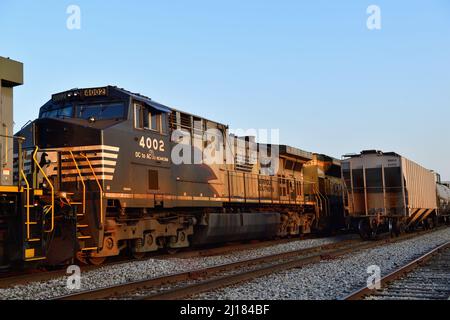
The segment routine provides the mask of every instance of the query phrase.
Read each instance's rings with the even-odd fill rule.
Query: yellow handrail
[[[83,214],[85,214],[85,197],[86,189],[85,185],[81,172],[75,159],[74,155],[72,151],[69,151],[70,153],[76,168],[77,172],[78,172],[78,176],[80,177],[83,188],[83,204],[82,202],[83,208]]]
[[[316,191],[316,187],[315,184],[312,188],[312,190],[317,199],[319,203],[318,203],[320,211],[321,210],[323,210],[323,206],[322,199],[319,195],[318,191]]]
[[[5,136],[6,134],[5,143],[5,152],[6,150],[5,156],[5,160],[6,158],[5,163],[7,164],[9,159],[8,156],[9,152],[8,151],[8,139],[9,141],[8,136],[9,132],[8,131],[8,127],[5,127]]]
[[[37,145],[36,148],[33,154],[33,159],[36,165],[39,169],[42,174],[49,185],[51,189],[51,226],[50,230],[45,230],[45,232],[52,232],[54,229],[54,188],[53,184],[52,184],[42,168],[36,158],[37,153],[39,149],[39,148]]]
[[[103,227],[104,218],[103,217],[103,190],[98,178],[97,177],[90,161],[87,155],[79,153],[86,159],[86,160],[90,168],[98,186],[100,193],[100,219],[101,227]]]
[[[21,174],[25,182],[27,187],[26,189],[27,203],[26,207],[27,223],[27,240],[30,239],[30,186],[25,174],[23,170],[21,168],[20,170]]]

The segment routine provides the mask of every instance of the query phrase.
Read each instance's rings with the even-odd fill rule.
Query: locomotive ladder
[[[82,209],[82,212],[76,212],[77,219],[76,225],[76,229],[77,239],[82,243],[81,248],[81,252],[89,251],[93,251],[98,250],[98,245],[92,245],[92,243],[95,243],[93,238],[91,234],[89,234],[90,227],[89,220],[90,220],[86,210],[86,187],[85,178],[80,170],[80,166],[73,152],[69,151],[71,159],[75,167],[77,175],[82,185],[82,196],[79,202],[70,202],[70,205],[80,205]],[[100,191],[100,230],[103,226],[103,198],[101,185],[96,175],[91,163],[89,159],[85,154],[79,153],[79,157],[84,158],[89,167],[90,170],[93,175],[98,186]],[[91,242],[91,245],[87,244]]]
[[[55,223],[54,224],[55,217],[54,206],[55,208],[54,202],[55,204],[55,195],[53,183],[52,183],[39,163],[37,159],[37,155],[39,148],[37,145],[36,147],[32,157],[35,165],[43,176],[51,190],[51,204],[45,211],[45,215],[44,215],[42,220],[45,225],[46,218],[45,220],[45,216],[49,211],[51,214],[50,225],[50,229],[44,230],[47,233],[51,233],[54,231],[54,227]]]
[[[38,148],[37,146],[32,154],[32,158],[34,165],[44,177],[51,191],[51,204],[43,207],[36,203],[35,202],[38,196],[43,196],[43,190],[35,189],[37,186],[37,176],[33,173],[33,181],[31,185],[23,168],[19,163],[18,168],[20,176],[25,184],[25,186],[20,186],[21,192],[21,199],[20,204],[26,210],[21,210],[24,223],[23,240],[23,258],[25,262],[32,262],[46,259],[45,253],[44,236],[45,233],[52,233],[54,230],[54,188],[52,183],[42,168],[37,159]],[[46,217],[49,213],[51,214],[50,221],[50,226],[47,230],[45,227],[47,221]]]
[[[40,195],[41,190],[33,190],[30,186],[30,184],[22,168],[20,169],[20,173],[26,186],[24,189],[25,191],[25,201],[21,201],[20,203],[25,203],[24,207],[25,209],[25,222],[24,253],[24,261],[29,262],[37,261],[46,259],[43,249],[43,220],[38,219],[38,207],[34,205],[34,198],[36,195]]]
[[[75,166],[78,176],[80,179],[82,186],[82,201],[80,202],[70,202],[71,205],[82,205],[82,213],[76,213],[77,217],[77,222],[76,226],[77,232],[77,239],[85,241],[85,240],[92,239],[92,236],[83,234],[83,229],[88,227],[88,225],[80,223],[80,220],[85,217],[86,211],[86,186],[82,175],[77,162],[74,155],[72,151],[69,151],[73,162]]]

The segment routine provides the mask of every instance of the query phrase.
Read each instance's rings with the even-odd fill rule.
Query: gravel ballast
[[[197,299],[334,299],[343,297],[365,284],[369,275],[366,271],[368,266],[377,265],[381,268],[382,276],[405,264],[437,246],[450,240],[450,228],[373,249],[365,250],[336,259],[323,262],[301,268],[286,271],[259,278],[249,282],[196,296]],[[184,272],[227,263],[289,251],[309,248],[341,241],[344,237],[331,237],[322,239],[300,240],[268,247],[235,252],[224,255],[183,259],[176,258],[168,259],[150,259],[143,261],[132,261],[120,264],[105,266],[98,269],[82,273],[80,290],[69,290],[66,285],[67,277],[63,277],[47,281],[35,282],[24,285],[0,289],[0,299],[48,299],[81,291],[162,276],[174,273]]]
[[[67,277],[62,277],[46,281],[35,282],[8,288],[0,288],[0,299],[47,299],[70,294],[80,291],[87,290],[115,285],[123,283],[157,277],[170,274],[195,270],[211,266],[228,263],[270,255],[278,253],[315,247],[338,242],[344,239],[354,238],[354,235],[332,237],[317,239],[301,240],[260,248],[234,252],[230,254],[206,257],[200,257],[185,259],[174,258],[170,259],[150,259],[142,261],[132,261],[125,263],[113,265],[108,265],[92,271],[82,272],[81,277],[81,286],[80,290],[69,290],[67,287]]]
[[[382,277],[424,254],[434,248],[450,240],[450,228],[439,231],[396,243],[386,245],[378,248],[361,251],[355,254],[349,254],[335,260],[324,261],[298,269],[289,270],[256,279],[250,282],[198,295],[194,299],[228,299],[233,300],[241,299],[288,300],[300,299],[304,300],[339,299],[344,297],[367,284],[367,280],[370,275],[367,270],[371,265],[380,267]]]

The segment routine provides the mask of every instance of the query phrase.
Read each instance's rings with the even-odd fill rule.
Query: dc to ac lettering
[[[180,315],[194,315],[205,316],[211,318],[215,313],[222,314],[229,317],[232,317],[240,315],[266,315],[269,311],[269,305],[224,305],[224,308],[220,309],[214,307],[210,307],[192,306],[189,304],[180,308]]]

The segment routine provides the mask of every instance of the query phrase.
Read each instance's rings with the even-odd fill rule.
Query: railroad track
[[[114,299],[162,300],[179,299],[194,296],[201,293],[229,286],[281,271],[299,267],[329,259],[333,259],[343,255],[365,249],[373,248],[388,243],[393,243],[409,239],[429,232],[420,232],[415,234],[410,234],[393,239],[389,238],[371,242],[365,242],[358,240],[348,240],[337,243],[287,252],[210,267],[199,270],[178,273],[160,277],[147,279],[88,291],[80,292],[56,298],[58,300],[79,300]]]
[[[242,244],[243,243],[230,243],[225,246],[220,247],[206,248],[182,251],[174,255],[163,254],[155,255],[137,260],[121,260],[98,266],[82,266],[82,272],[84,272],[114,265],[118,265],[129,262],[146,260],[150,258],[158,259],[173,258],[186,258],[211,256],[244,250],[248,250],[260,247],[266,247],[278,244],[301,240],[297,238],[292,239],[283,239],[268,241],[261,241]],[[14,274],[13,276],[5,278],[0,278],[0,288],[4,288],[22,284],[23,285],[38,281],[45,281],[67,277],[66,270],[56,270],[54,271],[41,272],[22,274]],[[156,288],[159,293],[165,282],[173,288],[174,283],[185,284],[192,284],[192,282],[197,282],[207,277],[211,278],[212,276],[216,277],[222,275],[226,270],[221,273],[212,271],[209,275],[201,270],[191,272],[189,276],[184,275],[180,275],[167,279],[161,278],[149,279],[150,286],[143,285],[144,289],[145,287]],[[442,229],[440,228],[434,230],[422,231],[395,239],[397,241],[434,231]],[[305,249],[296,256],[317,252],[321,247],[323,251],[327,246]],[[94,293],[91,299],[102,299],[111,296],[110,294],[99,295],[97,298]],[[90,299],[87,294],[86,296],[75,294],[72,299]],[[120,292],[129,292],[134,290],[126,289],[127,284],[124,284],[122,289],[115,288]],[[253,264],[255,265],[264,261],[256,259]],[[134,288],[139,288],[142,284],[136,283]],[[333,243],[329,248],[336,247]],[[322,258],[327,258],[326,253]],[[221,270],[220,265],[216,270]],[[239,264],[235,268],[239,269]],[[249,261],[247,264],[252,265]],[[107,287],[103,289],[109,290]],[[71,299],[68,295],[67,299]],[[131,284],[130,288],[134,287]]]
[[[367,287],[362,288],[347,296],[344,300],[410,300],[414,299],[425,300],[450,300],[450,242],[448,242],[434,249],[408,264],[403,266],[381,279],[381,288],[372,290]]]
[[[252,241],[248,243],[228,243],[219,247],[210,247],[194,249],[190,248],[173,254],[152,253],[145,257],[139,259],[123,258],[115,259],[107,263],[98,266],[92,265],[85,265],[81,266],[82,272],[92,271],[106,266],[119,265],[125,263],[136,261],[144,261],[152,258],[155,259],[163,259],[178,258],[183,259],[188,258],[203,257],[219,255],[224,255],[229,253],[260,248],[302,240],[302,238],[291,238],[289,239],[281,239],[261,241]],[[6,273],[0,276],[0,288],[4,288],[39,281],[47,281],[62,277],[67,276],[65,268],[51,271],[43,270],[35,270],[23,272]]]
[[[252,240],[247,243],[235,242],[228,243],[218,246],[213,246],[201,248],[186,248],[186,250],[181,251],[174,254],[165,254],[156,256],[158,259],[171,258],[190,258],[212,256],[219,255],[223,255],[235,252],[266,247],[281,244],[309,239],[319,238],[318,237],[308,236],[303,236],[301,237],[287,238],[271,240]]]
[[[198,281],[210,280],[212,277],[219,276],[224,273],[233,271],[242,272],[242,270],[254,266],[273,263],[276,261],[297,260],[298,255],[302,255],[303,264],[318,262],[323,259],[330,258],[333,252],[342,247],[357,243],[361,245],[362,240],[346,240],[336,243],[315,247],[286,252],[224,264],[214,266],[192,271],[177,273],[159,277],[128,283],[121,284],[93,290],[81,292],[55,298],[57,300],[90,300],[94,299],[125,298],[133,298],[134,293],[141,291],[158,291],[160,295],[161,287],[170,286],[172,290],[174,286],[187,285],[191,285],[193,281],[198,285]],[[366,242],[362,245],[367,246],[370,244]]]

